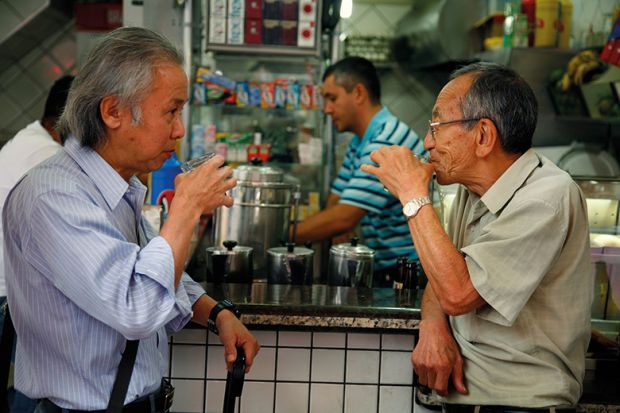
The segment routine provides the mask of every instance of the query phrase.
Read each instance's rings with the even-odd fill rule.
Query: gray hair
[[[89,54],[85,64],[79,71],[71,87],[65,109],[59,121],[60,131],[66,135],[73,133],[83,146],[96,148],[107,140],[106,131],[100,112],[99,105],[105,96],[117,96],[120,108],[131,108],[133,124],[139,124],[141,120],[140,104],[152,86],[153,70],[158,64],[167,63],[183,65],[183,54],[164,37],[148,29],[133,27],[123,27],[109,33],[99,41]]]
[[[538,104],[533,91],[526,81],[513,70],[501,65],[485,62],[477,62],[456,70],[450,75],[451,80],[461,76],[471,74],[474,78],[471,86],[461,101],[461,109],[464,118],[478,119],[487,118],[493,121],[498,130],[502,147],[507,153],[525,153],[532,145],[532,139],[537,123]],[[464,126],[474,127],[473,122]]]

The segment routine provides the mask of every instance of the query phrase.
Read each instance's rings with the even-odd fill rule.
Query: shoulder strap
[[[139,340],[127,340],[126,347],[121,359],[113,387],[109,403],[105,413],[118,413],[122,412],[124,406],[124,402],[127,392],[135,361],[139,344]]]
[[[8,407],[7,388],[10,371],[10,366],[15,335],[14,327],[9,312],[8,303],[4,303],[6,304],[0,308],[0,312],[4,312],[4,321],[1,333],[0,352],[0,411],[2,413],[8,412]]]

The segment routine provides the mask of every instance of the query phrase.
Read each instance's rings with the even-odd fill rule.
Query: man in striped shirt
[[[349,144],[344,161],[332,185],[325,209],[300,223],[297,232],[297,242],[325,240],[351,232],[359,222],[367,246],[375,250],[375,273],[374,286],[392,286],[388,276],[395,269],[396,259],[402,255],[416,260],[416,254],[400,202],[392,195],[384,190],[382,185],[376,177],[361,170],[362,164],[371,162],[369,156],[371,152],[384,146],[398,145],[410,148],[415,154],[424,154],[423,143],[413,131],[380,104],[380,82],[374,65],[362,57],[347,57],[328,67],[323,76],[322,96],[324,101],[324,112],[331,117],[335,128],[340,132],[351,132],[355,134]]]

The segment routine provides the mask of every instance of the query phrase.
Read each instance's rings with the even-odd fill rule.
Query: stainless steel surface
[[[231,190],[230,194],[234,201],[234,205],[229,208],[218,208],[215,213],[213,231],[213,245],[221,246],[224,240],[231,239],[237,240],[240,244],[254,248],[254,261],[253,266],[255,278],[261,279],[266,277],[266,271],[267,249],[281,245],[288,239],[290,217],[291,201],[294,185],[282,182],[284,174],[276,168],[253,166],[244,166],[236,169],[232,172],[239,180],[237,186]]]
[[[291,242],[285,247],[276,247],[268,249],[267,254],[267,275],[269,284],[283,284],[312,285],[313,270],[314,250],[302,247],[296,247]]]
[[[374,270],[374,250],[357,243],[357,238],[353,237],[350,243],[337,244],[330,248],[328,270],[328,284],[333,286],[366,287],[370,288],[372,285]]]
[[[467,59],[480,49],[480,40],[472,29],[475,23],[485,16],[487,11],[486,0],[461,0],[457,1],[441,0],[416,0],[410,11],[397,23],[395,40],[392,49],[395,59],[401,64],[409,68],[427,67],[451,61]]]
[[[244,246],[237,246],[237,242],[227,240],[224,247],[210,247],[206,248],[206,261],[207,281],[217,283],[251,283],[253,280],[253,272],[252,268],[253,256],[253,248]]]

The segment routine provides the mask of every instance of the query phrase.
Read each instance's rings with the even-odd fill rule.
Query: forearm
[[[208,318],[210,313],[213,308],[217,303],[214,299],[210,297],[206,294],[203,294],[194,304],[192,307],[193,313],[192,321],[204,326],[208,326]]]
[[[296,243],[302,243],[308,241],[321,241],[329,239],[336,235],[353,230],[366,211],[360,208],[344,204],[338,204],[329,207],[318,213],[311,216],[298,224]]]
[[[485,303],[472,284],[467,266],[464,258],[454,245],[443,228],[436,213],[432,207],[429,205],[421,208],[417,215],[409,220],[409,227],[422,265],[432,287],[434,294],[444,313],[455,315],[467,313]]]

